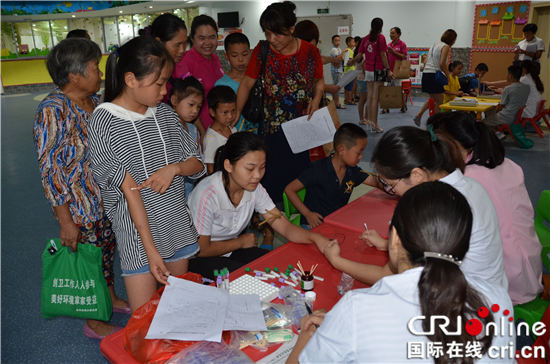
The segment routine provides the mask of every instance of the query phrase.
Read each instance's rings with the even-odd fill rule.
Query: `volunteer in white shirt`
[[[527,60],[520,62],[523,69],[523,75],[520,79],[520,82],[529,85],[530,89],[529,95],[522,116],[524,118],[532,118],[536,116],[540,110],[540,104],[543,99],[544,86],[539,76],[540,72],[539,68],[541,66],[534,62]]]
[[[412,188],[400,199],[393,216],[390,228],[389,255],[399,274],[383,278],[371,288],[354,290],[346,294],[326,315],[324,309],[302,319],[302,330],[297,343],[286,363],[397,363],[412,362],[447,363],[456,358],[462,363],[485,363],[497,361],[501,363],[514,363],[507,351],[515,355],[515,329],[509,330],[508,319],[513,313],[513,305],[504,288],[499,285],[484,281],[464,273],[459,267],[468,251],[473,219],[469,204],[463,194],[448,184],[435,181],[423,183]],[[451,325],[446,330],[459,333],[446,335],[439,326],[440,320],[432,327],[434,333],[430,337],[420,334],[430,331],[430,321],[435,315],[448,317]],[[496,324],[497,335],[486,335],[486,327],[491,322]],[[339,250],[338,244],[329,244],[324,251]],[[469,355],[477,343],[479,359]],[[479,329],[466,323],[471,319],[478,320]],[[441,348],[439,358],[434,356],[437,347]],[[507,348],[506,355],[501,356],[501,348]],[[416,316],[425,316],[412,321],[410,331],[409,323]],[[451,347],[459,347],[458,351],[450,351]],[[457,323],[457,314],[461,319],[461,324]]]
[[[518,43],[515,49],[515,56],[514,60],[531,60],[539,64],[542,54],[545,50],[545,45],[543,40],[535,36],[538,29],[537,25],[532,23],[524,25],[523,31],[524,35],[524,39]]]
[[[461,192],[470,204],[474,218],[469,250],[461,267],[462,271],[482,281],[500,285],[507,290],[508,283],[505,275],[503,249],[497,213],[490,197],[482,185],[473,179],[463,175],[464,161],[452,138],[447,134],[438,130],[434,131],[430,124],[427,131],[414,127],[404,126],[393,128],[384,135],[375,147],[372,159],[379,174],[379,181],[387,193],[402,196],[412,187],[425,182],[438,180],[449,184]],[[362,264],[329,254],[325,253],[327,258],[335,268],[342,271],[367,284],[373,284],[383,277],[396,273],[396,268],[391,262],[383,267]],[[368,245],[373,245],[382,250],[387,250],[388,241],[381,238],[377,232],[371,229],[363,233],[361,237]]]
[[[266,160],[265,147],[260,136],[248,132],[240,132],[230,136],[226,144],[217,150],[215,164],[215,172],[200,182],[191,193],[189,204],[195,225],[200,236],[198,241],[200,248],[198,257],[190,260],[189,270],[212,280],[214,269],[228,268],[230,272],[239,268],[269,252],[257,247],[257,239],[253,233],[241,234],[248,224],[254,211],[260,213],[273,229],[295,243],[315,243],[321,252],[330,240],[316,233],[307,231],[289,222],[276,207],[260,183],[266,169]]]

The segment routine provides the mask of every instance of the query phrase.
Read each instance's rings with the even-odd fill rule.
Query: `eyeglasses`
[[[384,180],[378,176],[378,180],[382,185],[384,190],[387,194],[391,196],[395,196],[396,194],[395,190],[394,189],[396,185],[400,182],[402,178],[397,181],[393,186],[391,186]]]

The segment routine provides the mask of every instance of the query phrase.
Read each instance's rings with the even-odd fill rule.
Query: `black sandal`
[[[402,108],[401,109],[399,112],[400,113],[405,113],[407,111],[407,107],[406,106]]]
[[[384,109],[379,113],[382,114],[386,114],[390,112],[389,109]]]

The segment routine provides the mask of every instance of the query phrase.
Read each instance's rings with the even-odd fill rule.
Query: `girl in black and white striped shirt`
[[[132,312],[148,301],[157,289],[157,281],[167,285],[168,274],[179,275],[188,271],[188,258],[200,251],[197,242],[198,234],[193,224],[185,199],[184,176],[201,177],[205,172],[205,167],[201,160],[196,144],[180,123],[177,114],[160,102],[166,93],[166,84],[172,72],[173,62],[169,54],[161,43],[150,37],[136,37],[110,55],[107,62],[105,100],[93,113],[88,130],[95,178],[102,190],[107,215],[112,222],[121,258],[123,274]]]

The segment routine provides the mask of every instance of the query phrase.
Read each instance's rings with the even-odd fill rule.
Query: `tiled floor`
[[[44,196],[32,136],[32,125],[38,104],[47,92],[1,96],[2,115],[1,140],[2,183],[1,280],[1,326],[2,330],[1,345],[2,363],[106,363],[99,350],[99,341],[88,339],[82,334],[83,320],[65,318],[43,319],[40,310],[41,276],[41,255],[45,247],[46,239],[59,236],[59,230]],[[542,139],[535,135],[529,135],[535,142],[534,149],[520,150],[509,140],[504,141],[507,156],[523,168],[526,178],[526,185],[534,205],[543,189],[550,189],[550,137]],[[379,124],[386,130],[399,125],[412,125],[412,117],[426,99],[414,98],[415,106],[409,106],[407,114],[400,114],[395,110],[379,117]],[[369,133],[369,141],[360,166],[367,170],[371,170],[369,161],[374,147],[382,134]],[[358,123],[357,106],[348,106],[348,110],[339,110],[340,121]],[[116,291],[122,297],[126,297],[125,290],[120,274],[120,265],[116,256]],[[114,314],[111,322],[124,326],[129,318],[120,314]]]

